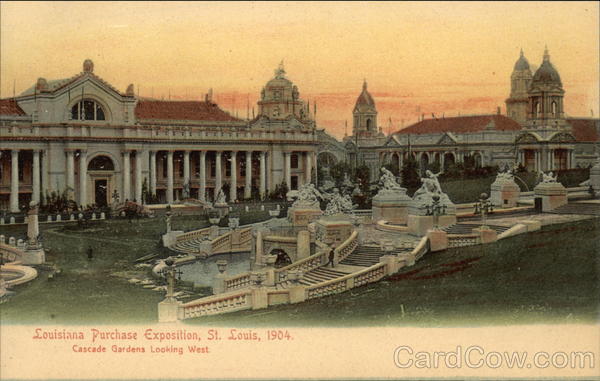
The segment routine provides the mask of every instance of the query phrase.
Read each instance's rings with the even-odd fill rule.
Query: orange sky
[[[46,3],[0,2],[0,97],[12,97],[14,81],[17,94],[34,84],[38,77],[49,79],[64,78],[79,73],[85,57],[95,62],[95,73],[123,91],[130,82],[140,87],[141,96],[167,97],[170,91],[173,98],[202,99],[208,88],[213,87],[217,102],[228,111],[236,109],[240,117],[245,117],[247,98],[254,105],[264,83],[271,78],[279,61],[284,58],[287,75],[299,88],[302,99],[317,100],[319,125],[339,137],[343,136],[345,119],[351,124],[352,107],[366,77],[379,112],[379,123],[387,133],[391,117],[393,130],[415,122],[419,113],[452,116],[462,114],[495,112],[497,106],[503,106],[509,91],[509,78],[521,47],[532,65],[540,65],[545,43],[549,47],[551,60],[560,73],[565,90],[565,108],[568,115],[599,116],[599,2],[519,2],[311,3],[240,3],[114,2]]]

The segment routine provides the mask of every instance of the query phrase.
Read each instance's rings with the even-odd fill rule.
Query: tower
[[[521,124],[523,124],[527,121],[528,99],[528,92],[532,79],[532,75],[529,63],[525,57],[522,49],[521,48],[520,57],[516,62],[511,77],[511,90],[509,98],[506,99],[507,116]]]
[[[301,121],[309,121],[310,117],[308,110],[307,104],[300,99],[298,88],[287,78],[282,61],[275,71],[275,76],[269,80],[261,92],[261,98],[258,102],[259,114],[273,120],[284,120],[293,117]]]
[[[559,74],[550,61],[550,56],[546,47],[544,54],[542,63],[533,76],[529,90],[527,121],[527,127],[533,129],[552,129],[567,126],[564,116],[563,99],[565,93]]]
[[[356,136],[366,137],[375,136],[378,134],[377,119],[377,112],[374,100],[367,90],[367,83],[365,79],[361,93],[358,97],[353,112],[353,134]]]

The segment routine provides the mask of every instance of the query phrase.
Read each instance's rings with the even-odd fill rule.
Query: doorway
[[[106,179],[99,179],[94,181],[94,186],[95,198],[95,202],[98,207],[106,207],[108,203],[107,199],[108,193],[108,183]]]

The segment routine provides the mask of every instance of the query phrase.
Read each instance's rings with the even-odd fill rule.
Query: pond
[[[178,270],[182,271],[181,276],[181,280],[195,283],[193,284],[198,287],[208,287],[212,286],[212,281],[218,270],[216,262],[220,260],[227,260],[227,266],[226,272],[228,276],[233,276],[251,270],[251,260],[249,251],[240,253],[235,253],[215,255],[205,259],[200,259],[194,262],[178,266]]]

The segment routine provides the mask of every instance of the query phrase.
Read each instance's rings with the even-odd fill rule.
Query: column
[[[189,197],[189,189],[191,188],[190,177],[190,151],[184,151],[183,159],[184,173],[183,178],[184,192],[186,188],[186,184],[187,184],[188,194],[187,194],[182,197]]]
[[[149,168],[150,174],[149,172],[150,180],[150,188],[149,190],[152,195],[155,195],[156,193],[157,176],[156,169],[156,156],[157,152],[155,151],[150,151],[150,163]]]
[[[74,199],[74,188],[75,190],[74,181],[74,150],[67,150],[66,153],[67,157],[66,166],[66,182],[68,198],[70,199]]]
[[[398,162],[399,171],[402,171],[403,163],[403,153],[401,152],[397,152]]]
[[[540,159],[540,153],[538,150],[534,150],[534,171],[538,172],[540,169],[539,161]]]
[[[266,152],[262,151],[260,153],[260,187],[259,185],[260,196],[261,200],[265,198],[266,178]]]
[[[122,199],[123,201],[131,199],[131,194],[130,190],[131,182],[130,176],[131,172],[130,163],[130,151],[122,151],[123,157],[123,195]]]
[[[251,187],[252,165],[252,151],[246,151],[246,162],[245,175],[245,179],[244,198],[247,199],[251,198]]]
[[[549,157],[548,164],[548,169],[550,170],[554,170],[555,166],[554,159],[554,151],[555,150],[552,149],[548,150],[548,159]]]
[[[318,157],[316,152],[312,152],[312,162],[314,163],[315,179],[315,186],[318,187],[318,164],[317,157]]]
[[[142,204],[145,202],[142,198],[142,160],[143,154],[141,150],[136,150],[135,173],[135,199],[137,203]]]
[[[32,201],[39,203],[40,201],[40,150],[33,150],[33,157],[32,189]]]
[[[237,167],[236,163],[237,153],[236,151],[231,151],[231,165],[230,170],[231,168],[230,187],[230,202],[235,202],[237,199]]]
[[[11,191],[10,196],[10,208],[11,212],[15,213],[19,212],[19,175],[19,169],[18,156],[19,150],[11,150],[11,183],[10,187]]]
[[[575,150],[574,149],[570,149],[569,151],[568,149],[568,169],[576,168],[575,157],[574,152],[575,154]]]
[[[306,152],[304,153],[305,157],[305,183],[307,184],[311,182],[312,167],[311,154],[310,152]]]
[[[167,153],[167,188],[166,199],[168,204],[174,203],[173,202],[174,197],[173,199],[174,194],[173,189],[173,160],[174,152],[170,150]]]
[[[216,200],[219,192],[221,190],[222,184],[222,175],[221,162],[221,158],[222,152],[220,151],[216,151],[215,154],[215,164],[216,176],[215,181],[214,196],[214,200]]]
[[[206,184],[206,151],[200,151],[199,174],[199,186],[200,184],[199,190],[198,199],[202,201],[205,201]]]
[[[79,163],[79,188],[80,192],[79,197],[79,203],[82,207],[88,205],[87,198],[87,151],[83,150],[80,152]]]
[[[443,171],[444,171],[445,157],[445,151],[441,152],[440,153],[440,170]]]
[[[285,180],[289,191],[290,189],[291,191],[291,152],[284,152],[285,166]]]
[[[45,192],[49,190],[48,173],[48,152],[46,151],[40,150],[41,166],[41,189],[45,196]],[[44,203],[46,198],[42,198],[42,203]]]

